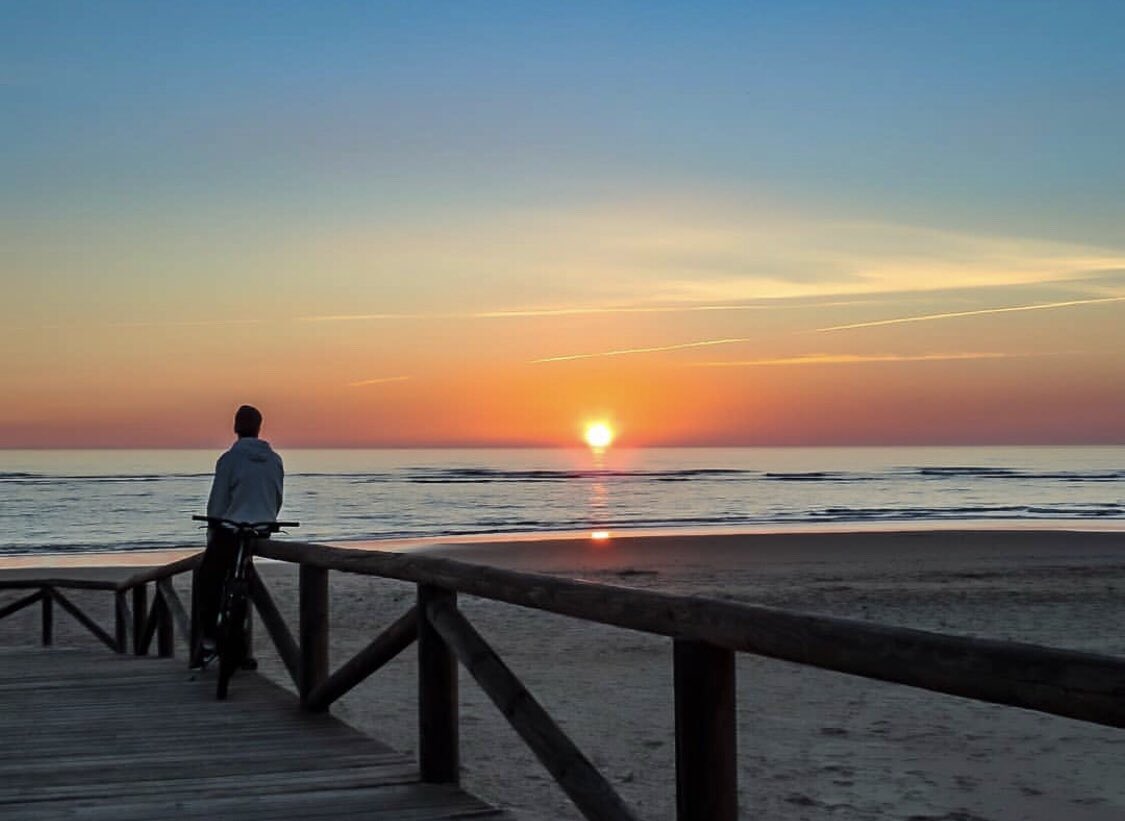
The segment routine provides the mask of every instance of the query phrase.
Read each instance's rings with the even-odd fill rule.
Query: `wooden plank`
[[[96,637],[104,643],[112,650],[117,650],[116,640],[104,630],[57,589],[51,588],[51,595],[57,602],[81,624],[85,627]]]
[[[417,635],[417,608],[413,607],[374,639],[346,663],[312,690],[307,700],[309,708],[315,710],[325,709],[359,683],[397,656],[415,640]]]
[[[674,644],[675,742],[677,782],[677,821],[738,821],[737,735],[735,698],[736,692],[734,652],[700,642],[677,640]]]
[[[506,814],[453,787],[420,783],[415,762],[328,716],[295,710],[293,695],[255,673],[241,674],[230,702],[214,702],[213,674],[190,676],[169,660],[88,651],[0,648],[0,738],[20,738],[20,744],[0,745],[0,817],[27,819],[85,818],[100,821],[164,818],[265,820],[270,819],[410,819],[507,818]]]
[[[419,584],[417,594],[417,609],[419,742],[419,755],[422,780],[431,783],[459,783],[459,699],[457,661],[428,616],[430,604],[445,604],[456,607],[456,592]]]
[[[348,767],[314,768],[297,771],[294,762],[282,761],[272,767],[251,772],[239,767],[238,774],[230,775],[230,761],[224,761],[221,766],[214,766],[204,771],[196,769],[189,773],[171,770],[157,774],[142,769],[133,780],[97,779],[95,772],[89,772],[90,780],[84,783],[70,783],[68,772],[56,783],[49,786],[52,800],[77,798],[103,800],[125,796],[135,798],[156,796],[166,799],[183,799],[195,795],[201,781],[206,779],[208,797],[240,796],[246,792],[246,776],[253,775],[255,792],[260,795],[299,792],[325,787],[344,788],[366,787],[417,782],[416,771],[411,764],[398,761],[389,765],[360,765]],[[21,778],[19,784],[14,777],[7,787],[0,787],[0,806],[22,800],[41,792],[41,784]]]
[[[305,792],[229,797],[211,797],[205,791],[176,801],[133,799],[123,797],[114,803],[89,805],[86,801],[54,802],[45,815],[35,814],[36,807],[30,807],[32,814],[20,816],[27,819],[55,818],[74,815],[93,821],[151,821],[155,818],[259,820],[361,818],[370,821],[435,821],[439,819],[502,818],[501,814],[462,795],[457,795],[434,785],[411,784],[342,789],[318,789]]]
[[[623,801],[613,788],[562,730],[466,619],[448,599],[429,602],[427,609],[428,617],[445,642],[586,818],[595,821],[628,821],[637,817]],[[730,821],[729,816],[716,816],[714,821]],[[705,821],[703,815],[691,821]]]
[[[964,637],[694,596],[685,596],[502,569],[437,557],[340,548],[289,541],[273,541],[260,544],[259,555],[328,569],[405,580],[591,621],[682,639],[703,641],[729,649],[985,701],[1026,708],[1110,726],[1125,727],[1125,659],[1021,643]]]

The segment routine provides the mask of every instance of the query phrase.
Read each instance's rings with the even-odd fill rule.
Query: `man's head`
[[[234,431],[240,438],[251,437],[257,437],[260,431],[262,422],[262,415],[255,407],[247,405],[243,405],[237,411],[235,415],[234,426]]]

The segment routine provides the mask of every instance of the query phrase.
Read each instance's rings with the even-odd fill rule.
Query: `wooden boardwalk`
[[[214,700],[214,673],[188,673],[182,660],[116,655],[97,650],[26,647],[0,650],[0,819],[246,819],[396,819],[402,821],[457,818],[506,819],[511,818],[453,786],[420,784],[416,762],[327,715],[301,712],[293,695],[254,673],[236,675],[228,702]]]

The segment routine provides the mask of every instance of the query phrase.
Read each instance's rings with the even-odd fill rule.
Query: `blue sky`
[[[874,213],[891,210],[954,228],[983,220],[1091,241],[1117,240],[1125,167],[1118,150],[1125,137],[1125,58],[1119,42],[1125,11],[1120,3],[503,3],[36,3],[3,4],[3,96],[7,131],[4,169],[28,197],[52,205],[51,195],[105,191],[153,201],[181,196],[242,202],[269,191],[284,199],[356,197],[374,206],[476,197],[525,201],[628,187],[713,185],[764,190],[801,201]],[[356,165],[385,183],[381,198],[354,185]]]

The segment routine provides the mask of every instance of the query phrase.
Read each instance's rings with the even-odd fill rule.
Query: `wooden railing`
[[[54,621],[53,604],[58,604],[93,635],[117,653],[128,653],[130,626],[133,638],[133,650],[136,655],[147,655],[155,636],[160,657],[174,656],[174,631],[177,623],[190,651],[191,617],[171,583],[172,576],[197,568],[201,559],[201,553],[174,562],[140,572],[120,582],[77,578],[30,578],[0,579],[0,590],[30,589],[35,591],[0,608],[0,620],[37,603],[41,603],[42,645],[47,646],[54,644]],[[114,628],[112,634],[103,628],[76,603],[63,593],[63,589],[111,591],[114,598]],[[148,587],[150,583],[155,587],[151,609],[148,604]],[[132,609],[127,601],[131,594]]]
[[[984,701],[1024,708],[1113,727],[1125,727],[1125,659],[1027,644],[970,638],[693,596],[684,596],[495,568],[436,557],[339,548],[289,541],[258,541],[255,554],[299,565],[299,626],[295,639],[259,574],[254,574],[251,597],[306,710],[322,711],[416,641],[419,648],[419,765],[423,781],[455,784],[459,778],[458,663],[468,671],[587,819],[633,819],[634,813],[474,628],[457,606],[457,595],[464,594],[672,638],[677,782],[677,816],[680,821],[733,821],[738,815],[734,653],[743,652]],[[170,581],[174,575],[198,568],[199,555],[136,574],[120,583],[56,579],[0,581],[0,588],[30,588],[36,591],[0,609],[0,618],[42,601],[43,643],[52,643],[52,602],[58,602],[110,648],[124,654],[130,616],[126,595],[132,595],[133,652],[144,655],[156,633],[160,655],[173,655],[173,625],[189,638],[193,623]],[[400,580],[417,584],[417,603],[333,673],[329,671],[329,570]],[[68,587],[114,591],[115,630],[112,637],[59,591]],[[151,607],[147,605],[148,584],[156,586]]]

